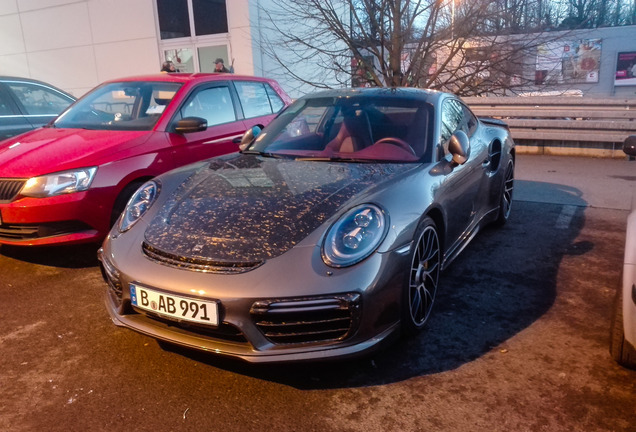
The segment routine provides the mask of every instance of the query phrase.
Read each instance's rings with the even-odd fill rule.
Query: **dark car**
[[[36,80],[24,78],[0,76],[0,141],[47,124],[56,117],[74,101],[75,97],[49,84]]]
[[[186,164],[239,150],[239,143],[244,132],[255,125],[266,126],[291,100],[276,82],[265,78],[224,74],[163,74],[121,78],[103,83],[82,97],[48,126],[0,142],[0,243],[19,246],[68,244],[101,242],[133,193],[144,182],[157,175]]]
[[[504,123],[478,119],[463,102],[452,94],[414,89],[353,89],[317,93],[295,101],[238,153],[201,162],[165,174],[143,185],[135,194],[99,252],[106,284],[106,306],[114,322],[164,341],[252,362],[281,362],[355,356],[374,350],[401,332],[413,335],[426,325],[435,299],[440,274],[486,224],[504,224],[510,216],[514,178],[514,144]]]

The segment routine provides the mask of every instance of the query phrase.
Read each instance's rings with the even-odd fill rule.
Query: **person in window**
[[[163,62],[161,70],[162,73],[173,73],[178,72],[173,62],[171,61],[167,61]]]
[[[221,58],[217,58],[215,61],[215,72],[220,73],[230,73],[230,70],[226,68],[224,64],[224,60]]]

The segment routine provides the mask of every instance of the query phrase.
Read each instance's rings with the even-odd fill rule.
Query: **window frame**
[[[156,33],[158,36],[158,50],[159,58],[163,61],[167,60],[165,52],[171,50],[181,50],[185,49],[190,50],[192,56],[193,68],[192,73],[201,73],[201,60],[199,54],[199,49],[207,47],[219,47],[224,46],[227,53],[227,62],[226,66],[229,67],[233,54],[229,40],[230,20],[229,22],[230,15],[228,9],[228,0],[225,1],[228,32],[222,33],[203,35],[198,36],[195,34],[194,13],[192,0],[187,0],[188,10],[188,22],[190,30],[190,36],[166,39],[161,39],[161,30],[159,22],[159,15],[157,1],[153,0],[153,5],[155,20]]]
[[[173,133],[175,133],[177,122],[183,118],[182,113],[182,109],[200,92],[213,87],[228,87],[235,115],[235,120],[233,121],[220,124],[208,125],[208,127],[213,127],[225,124],[228,124],[244,120],[244,118],[240,102],[237,94],[232,82],[228,80],[221,80],[217,81],[214,81],[202,83],[191,89],[189,93],[184,98],[171,119],[167,131]]]
[[[6,88],[4,83],[0,83],[0,96],[6,103],[7,108],[12,112],[8,113],[4,113],[0,112],[0,118],[17,117],[23,117],[24,114],[21,109],[16,103],[14,99],[14,95]]]
[[[197,39],[203,37],[212,37],[220,35],[226,35],[229,33],[228,4],[227,0],[223,0],[225,7],[225,13],[226,21],[225,25],[226,31],[217,33],[197,34],[196,29],[194,5],[193,2],[196,0],[186,0],[186,7],[188,18],[188,23],[189,35],[180,37],[162,39],[161,34],[161,30],[158,0],[153,1],[156,18],[155,20],[158,32],[160,42],[178,40],[188,40]]]
[[[56,117],[68,107],[75,102],[72,98],[56,89],[46,85],[36,82],[14,80],[6,81],[2,83],[3,88],[13,102],[18,111],[18,115],[20,113],[26,117]],[[31,87],[41,89],[41,91],[57,96],[59,98],[67,101],[66,105],[60,112],[40,113],[31,113],[28,108],[17,95],[15,90],[11,87],[12,83],[18,86]]]
[[[244,120],[245,119],[249,119],[278,114],[280,112],[285,108],[285,103],[276,90],[266,81],[246,80],[236,80],[232,82],[235,88],[237,97],[238,97]],[[242,84],[261,85],[264,91],[270,109],[270,113],[265,113],[252,116],[248,116],[245,111],[245,105],[241,97],[241,92],[238,87]],[[272,96],[275,95],[282,105],[276,112],[272,102]]]

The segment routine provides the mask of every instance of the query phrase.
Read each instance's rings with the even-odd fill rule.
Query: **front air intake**
[[[0,202],[9,202],[13,200],[18,194],[22,188],[26,180],[18,179],[0,179]]]
[[[255,301],[250,312],[255,323],[267,339],[276,344],[294,344],[336,341],[342,340],[352,335],[358,325],[360,309],[360,295],[355,293],[339,295],[296,299],[272,300]]]

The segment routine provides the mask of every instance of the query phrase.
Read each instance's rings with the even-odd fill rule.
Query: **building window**
[[[225,0],[156,0],[160,34],[161,40],[189,37],[193,35],[200,36],[228,33],[227,13]]]
[[[229,69],[231,65],[228,61],[228,53],[227,46],[221,45],[216,46],[212,45],[213,46],[207,46],[199,47],[197,51],[199,62],[199,72],[205,72],[210,73],[215,72],[215,60],[218,58],[223,58],[225,66]]]
[[[160,36],[162,40],[169,39],[187,37],[191,37],[188,7],[187,0],[157,0],[157,11],[159,20]]]
[[[227,14],[225,0],[192,0],[195,34],[199,36],[206,35],[224,33],[228,32]]]

